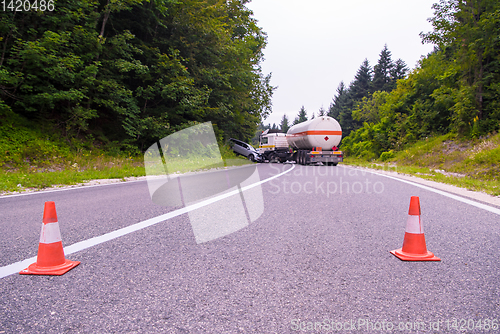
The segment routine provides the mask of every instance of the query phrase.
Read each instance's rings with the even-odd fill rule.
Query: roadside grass
[[[447,135],[431,138],[413,144],[401,151],[395,152],[393,157],[383,162],[379,159],[370,161],[353,157],[346,157],[345,163],[358,166],[407,174],[434,181],[453,185],[475,191],[481,191],[494,196],[500,196],[500,134],[493,134],[485,138],[470,140],[459,139],[452,133]]]
[[[72,185],[85,182],[96,179],[122,179],[133,176],[141,176],[145,175],[143,164],[137,158],[101,156],[86,156],[88,157],[75,156],[66,163],[55,163],[49,167],[42,167],[35,165],[26,165],[10,170],[0,169],[0,192],[16,192],[37,189],[42,189],[57,186],[68,185]]]
[[[0,168],[0,193],[18,192],[84,183],[91,180],[108,179],[124,179],[130,177],[138,177],[146,175],[143,156],[130,157],[122,156],[110,156],[103,153],[99,155],[93,155],[87,152],[82,152],[71,157],[71,160],[54,162],[53,164],[48,163],[43,166],[33,165],[25,165],[14,168]],[[223,153],[223,160],[217,159],[207,160],[188,158],[168,159],[167,168],[169,173],[181,174],[211,169],[250,164],[249,160],[237,156],[233,153],[228,151]]]
[[[25,165],[10,169],[0,168],[0,193],[22,192],[32,190],[40,190],[45,188],[79,184],[92,180],[107,179],[124,179],[130,177],[138,177],[146,175],[143,156],[130,157],[120,156],[108,156],[103,153],[99,155],[87,154],[83,152],[73,156],[65,162],[59,161],[42,166],[34,165]],[[216,165],[208,165],[203,161],[188,158],[184,159],[180,158],[174,160],[170,159],[167,165],[169,172],[180,174],[209,169],[215,167],[225,167],[220,163]],[[239,166],[251,163],[246,159],[237,157],[233,154],[226,154],[224,158],[225,166]]]

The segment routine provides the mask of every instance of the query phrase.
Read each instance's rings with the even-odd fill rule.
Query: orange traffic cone
[[[65,259],[56,211],[54,202],[45,202],[42,227],[37,257],[37,261],[29,266],[29,267],[21,271],[20,274],[51,275],[62,275],[79,264],[79,261],[72,261]]]
[[[419,197],[412,196],[410,201],[409,214],[406,227],[405,235],[402,248],[390,252],[401,260],[412,261],[440,261],[440,259],[431,252],[427,251],[423,227],[420,215],[421,215]]]

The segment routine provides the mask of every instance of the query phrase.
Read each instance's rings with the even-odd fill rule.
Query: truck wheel
[[[278,157],[276,153],[271,153],[269,157],[269,161],[270,163],[274,163],[278,162]]]
[[[306,154],[308,153],[304,151],[304,165],[306,165],[310,164],[310,157]]]
[[[301,164],[303,165],[307,165],[307,155],[305,150],[302,150],[301,153]]]

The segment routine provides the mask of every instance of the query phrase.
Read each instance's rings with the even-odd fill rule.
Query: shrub
[[[390,159],[394,158],[395,155],[393,150],[389,150],[391,151],[383,152],[380,156],[380,160],[384,162]]]

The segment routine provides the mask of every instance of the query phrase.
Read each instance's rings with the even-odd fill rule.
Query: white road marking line
[[[0,195],[0,199],[5,198],[10,198],[24,196],[49,193],[65,191],[71,190],[82,189],[86,189],[96,187],[107,186],[112,185],[127,184],[135,182],[145,182],[146,179],[142,180],[119,181],[108,183],[90,185],[76,184],[78,185],[63,186],[66,188],[58,189],[52,189],[36,191],[26,192],[15,194],[10,194]],[[119,178],[115,180],[120,180]]]
[[[232,191],[198,203],[176,210],[172,212],[143,221],[114,231],[73,244],[64,248],[65,255],[68,255],[114,239],[125,235],[145,228],[192,211],[234,195],[238,195],[240,190],[237,189]],[[24,269],[37,260],[37,257],[33,257],[0,268],[0,279],[16,273]],[[241,188],[242,191],[250,189],[279,177],[291,171],[296,167],[293,164],[291,168],[281,173],[260,181]]]
[[[484,204],[456,195],[440,190],[427,186],[413,182],[405,180],[395,177],[371,171],[366,171],[373,174],[385,177],[405,183],[427,190],[431,191],[438,194],[445,196],[464,203],[471,205],[490,212],[500,215],[500,209]]]

